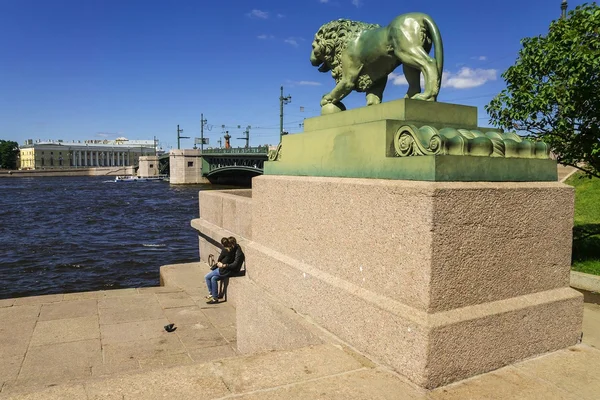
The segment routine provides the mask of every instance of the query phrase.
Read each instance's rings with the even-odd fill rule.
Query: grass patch
[[[596,178],[588,178],[582,173],[578,172],[571,176],[565,183],[575,187],[575,213],[573,233],[572,269],[576,271],[593,274],[600,275],[600,179]]]

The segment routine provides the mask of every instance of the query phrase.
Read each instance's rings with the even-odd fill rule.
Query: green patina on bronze
[[[412,125],[404,125],[399,128],[394,136],[394,151],[396,156],[447,155],[463,155],[489,157],[527,158],[549,159],[550,147],[544,142],[535,142],[524,139],[512,132],[506,133],[495,131],[486,131],[450,128],[437,129],[427,125],[419,127]]]
[[[264,175],[271,175],[312,176],[358,178],[409,180],[449,182],[467,182],[472,181],[499,182],[512,181],[516,182],[537,181],[557,181],[557,169],[555,160],[495,158],[468,156],[430,156],[426,157],[408,157],[395,159],[393,163],[389,162],[384,162],[365,166],[360,163],[338,164],[331,168],[324,169],[314,164],[297,165],[269,162],[265,163]]]
[[[549,147],[542,142],[534,142],[524,139],[513,133],[505,133],[489,128],[476,127],[477,111],[472,107],[440,103],[430,103],[405,99],[349,111],[343,113],[318,117],[305,121],[305,133],[286,135],[276,150],[271,152],[263,172],[268,175],[292,175],[442,181],[557,181],[556,161],[549,159]],[[452,121],[451,126],[445,126],[444,120]],[[461,122],[467,126],[461,127]]]
[[[344,111],[345,107],[341,101],[354,90],[366,93],[367,106],[381,103],[389,74],[402,64],[404,74],[409,85],[406,98],[436,102],[440,90],[444,61],[442,40],[438,27],[429,15],[421,13],[409,13],[398,16],[388,25],[384,27],[374,24],[342,19],[332,21],[322,26],[315,35],[310,58],[311,64],[318,67],[320,72],[330,71],[336,82],[335,88],[323,96],[321,103],[323,115]],[[420,76],[423,72],[425,83],[425,89],[421,94]],[[433,45],[435,52],[435,59],[428,55]]]

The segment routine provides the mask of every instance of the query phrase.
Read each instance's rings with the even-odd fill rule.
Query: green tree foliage
[[[17,162],[19,154],[19,148],[17,142],[11,141],[0,140],[0,169],[17,169]]]
[[[501,128],[528,132],[529,137],[547,142],[561,163],[577,167],[588,174],[600,177],[600,7],[595,3],[581,5],[570,11],[566,19],[560,19],[552,22],[547,35],[522,39],[522,46],[515,64],[507,69],[502,75],[508,86],[485,107],[491,118],[490,123]]]

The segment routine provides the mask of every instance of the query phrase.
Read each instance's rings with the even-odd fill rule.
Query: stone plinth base
[[[476,128],[478,123],[477,107],[449,103],[424,101],[407,99],[397,99],[366,107],[361,107],[334,114],[309,118],[304,121],[304,131],[307,132],[386,120],[408,121],[412,123],[426,123],[436,127],[451,126],[461,128]]]
[[[256,285],[255,300],[247,298],[238,305],[238,314],[252,313],[257,303],[272,297],[280,306],[305,316],[352,346],[396,370],[420,386],[432,388],[488,371],[525,358],[576,344],[581,331],[582,295],[569,288],[570,251],[573,208],[573,189],[563,184],[542,182],[518,183],[453,183],[334,178],[264,176],[253,179],[252,241],[245,244],[249,279]],[[269,342],[268,332],[282,325],[248,317],[242,324],[248,343]],[[294,344],[313,338],[304,332]]]
[[[241,311],[236,313],[237,334],[236,338],[238,351],[243,354],[261,353],[267,351],[299,348],[323,343],[318,331],[292,310],[274,299],[252,280],[245,277],[241,277],[229,280],[236,286],[231,288],[231,292],[236,292],[236,307],[241,307]]]
[[[513,133],[504,133],[488,127],[477,127],[477,108],[462,105],[402,99],[376,105],[308,119],[304,123],[304,133],[283,136],[281,144],[264,165],[264,175],[311,176],[457,182],[493,181],[500,182],[557,181],[557,163],[548,157],[548,146],[541,142],[530,142]]]
[[[309,137],[298,135],[285,142],[289,147],[303,150],[286,153],[287,159],[297,155],[296,162],[279,161],[266,163],[265,168],[266,174],[273,175],[346,177],[389,179],[402,179],[443,182],[454,181],[493,181],[497,182],[516,181],[557,181],[557,168],[556,161],[551,159],[507,158],[444,155],[439,156],[394,158],[390,157],[384,158],[378,163],[369,162],[371,155],[367,153],[357,152],[358,157],[340,157],[322,158],[327,151],[313,152],[311,148],[331,149],[330,154],[336,155],[332,141],[326,145],[313,145],[314,139],[322,143],[324,138],[315,136]],[[371,140],[365,135],[364,140]]]

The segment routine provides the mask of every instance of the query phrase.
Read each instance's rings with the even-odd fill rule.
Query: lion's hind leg
[[[411,98],[417,94],[421,93],[421,86],[420,79],[421,73],[420,69],[415,68],[405,64],[403,64],[403,70],[404,74],[409,86],[407,91],[406,98]]]
[[[425,89],[423,93],[418,93],[409,98],[430,101],[435,101],[439,93],[440,85],[440,78],[437,69],[436,63],[422,47],[418,46],[416,46],[406,49],[395,50],[397,57],[402,61],[403,65],[417,69],[423,73],[425,81]]]

